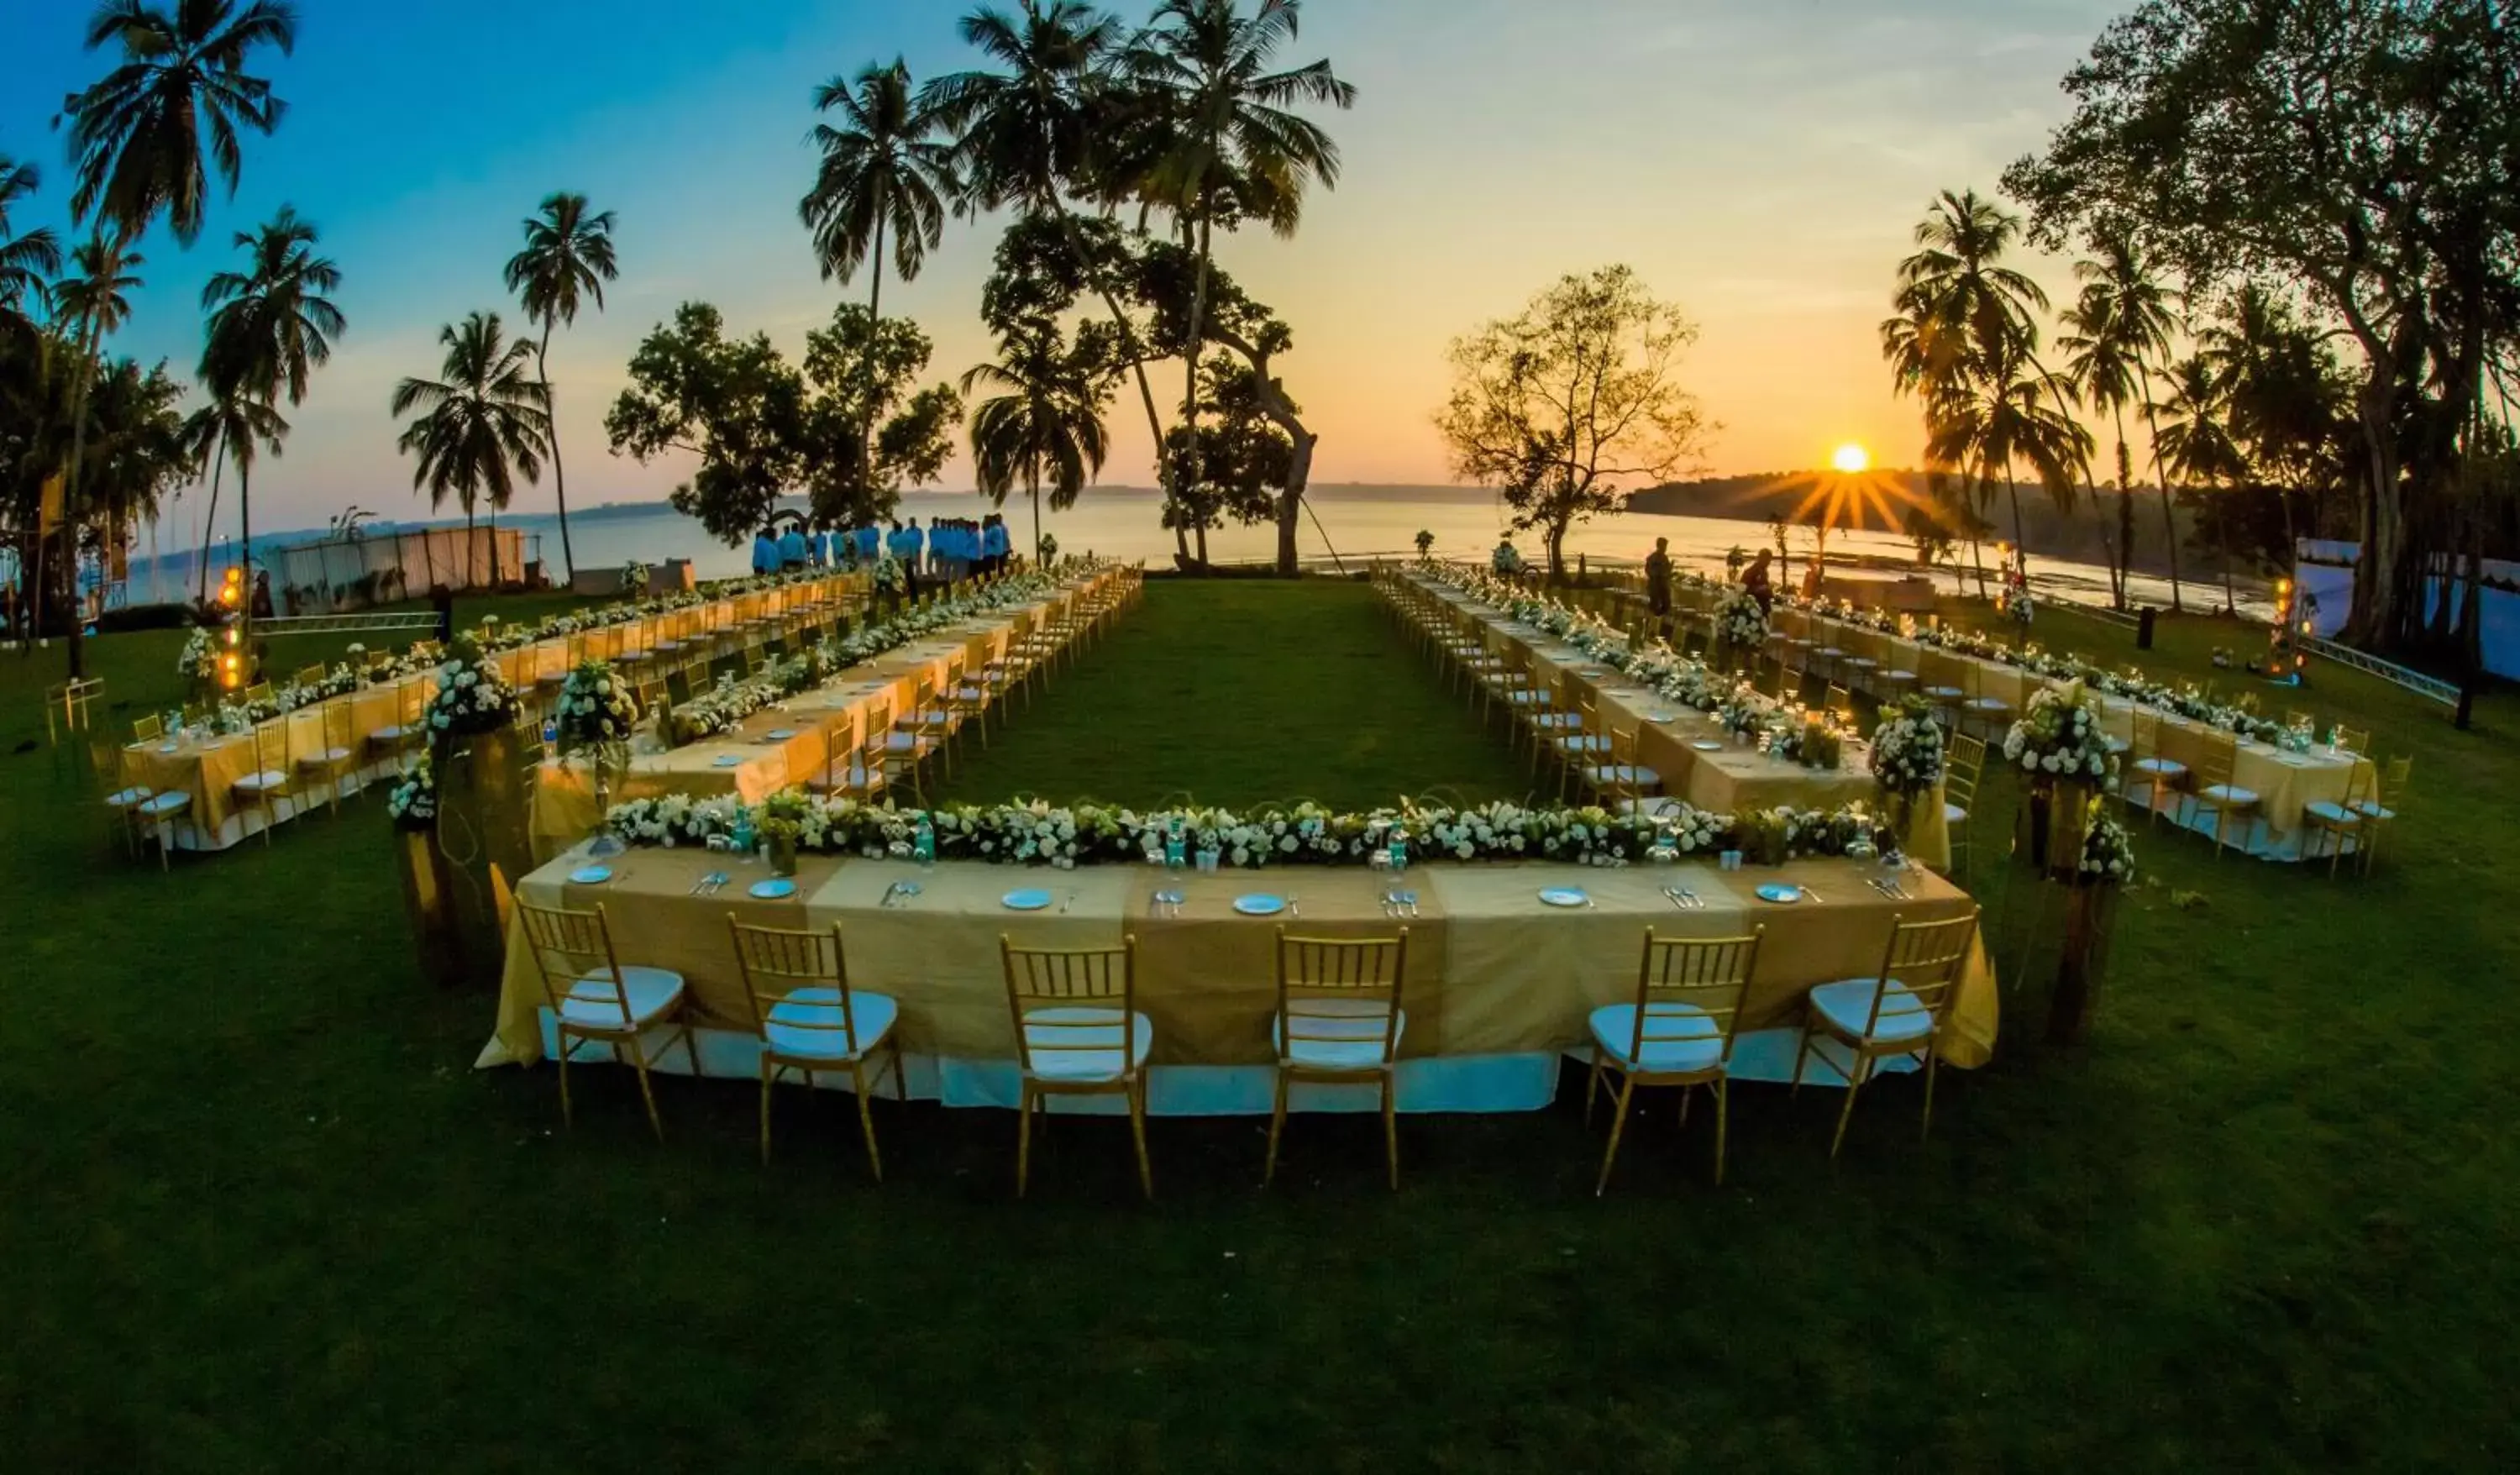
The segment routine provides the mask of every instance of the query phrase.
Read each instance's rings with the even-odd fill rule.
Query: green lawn
[[[2138,837],[2152,879],[2128,898],[2096,1038],[2078,1053],[2037,1046],[2044,982],[2007,980],[2010,1034],[1992,1068],[1945,1079],[1932,1141],[1916,1142],[1912,1081],[1868,1093],[1843,1163],[1824,1157],[1834,1096],[1736,1093],[1731,1182],[1708,1185],[1703,1114],[1682,1140],[1663,1109],[1633,1131],[1609,1198],[1589,1194],[1598,1145],[1572,1094],[1547,1114],[1404,1121],[1405,1187],[1386,1192],[1371,1121],[1302,1121],[1277,1190],[1256,1191],[1265,1122],[1155,1122],[1156,1204],[1138,1204],[1115,1123],[1059,1121],[1023,1205],[1012,1201],[1012,1120],[923,1105],[879,1113],[891,1182],[869,1184],[844,1101],[786,1099],[780,1163],[760,1169],[747,1084],[660,1082],[669,1142],[652,1142],[626,1077],[590,1071],[566,1135],[550,1072],[470,1072],[492,1019],[489,989],[435,994],[413,966],[377,801],[164,875],[121,862],[43,739],[33,693],[57,675],[58,650],[0,669],[0,1419],[13,1470],[731,1468],[962,1470],[1546,1469],[2510,1468],[2520,1456],[2508,1416],[2520,1174],[2507,1046],[2515,1030],[2514,701],[2490,700],[2479,734],[2326,666],[2307,704],[2377,727],[2383,750],[2414,752],[2422,798],[2368,883],[2210,856],[2201,840]],[[971,764],[957,792],[1371,802],[1398,789],[1517,793],[1522,780],[1347,587],[1155,586],[1125,628]],[[129,712],[165,705],[179,635],[105,639],[95,662]],[[2202,671],[2216,624],[2171,624],[2155,668]],[[2121,655],[2131,636],[2043,611],[2042,639]],[[2001,904],[2000,841],[1981,845],[1980,895]]]

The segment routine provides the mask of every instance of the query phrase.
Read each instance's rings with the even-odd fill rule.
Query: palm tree
[[[2083,288],[2077,303],[2062,316],[2072,335],[2061,341],[2069,355],[2068,372],[2085,401],[2109,412],[2116,424],[2117,457],[2122,493],[2132,497],[2132,474],[2123,413],[2128,404],[2141,405],[2146,418],[2154,476],[2159,487],[2175,611],[2182,608],[2175,514],[2166,478],[2162,476],[2158,433],[2149,387],[2154,365],[2168,363],[2176,294],[2161,285],[2154,269],[2131,235],[2120,231],[2099,240],[2095,258],[2077,261],[2074,271]],[[2122,499],[2122,524],[2131,558],[2131,507]]]
[[[2246,459],[2230,431],[2231,381],[2215,361],[2200,353],[2172,364],[2165,375],[2168,395],[2153,408],[2165,418],[2155,434],[2159,454],[2167,469],[2202,493],[2209,493],[2216,485],[2233,486],[2246,469]],[[2227,547],[2225,557],[2228,610],[2236,606]]]
[[[1103,465],[1108,443],[1093,380],[1052,332],[1026,334],[1002,345],[1002,362],[978,364],[965,375],[960,384],[966,397],[984,385],[1007,390],[977,404],[968,433],[979,486],[1001,505],[1019,479],[1027,487],[1032,501],[1036,559],[1042,544],[1041,490],[1045,480],[1051,485],[1053,510],[1068,508]]]
[[[0,328],[23,328],[45,304],[49,295],[48,279],[61,271],[62,257],[57,239],[49,228],[38,228],[21,236],[11,234],[8,218],[11,207],[34,194],[41,181],[37,167],[0,154]]]
[[[190,455],[210,469],[210,496],[202,525],[204,529],[200,558],[197,599],[206,602],[216,513],[224,468],[234,451],[242,480],[248,479],[256,445],[267,447],[276,458],[290,426],[274,408],[236,383],[222,386],[202,382],[208,401],[186,419],[184,432]]]
[[[202,291],[202,306],[208,315],[205,345],[199,376],[217,398],[235,389],[275,411],[284,390],[292,406],[302,403],[313,369],[329,360],[333,342],[346,330],[345,319],[328,294],[338,288],[342,276],[333,260],[313,253],[321,233],[285,204],[270,222],[253,232],[237,232],[233,244],[248,254],[248,269],[214,274]],[[245,565],[251,568],[249,479],[240,462],[240,545]],[[250,635],[251,603],[245,610],[246,632]]]
[[[1212,234],[1219,204],[1215,192],[1229,180],[1249,182],[1245,195],[1256,193],[1267,201],[1259,210],[1282,238],[1294,234],[1307,182],[1334,190],[1341,167],[1337,147],[1325,130],[1286,109],[1304,101],[1350,109],[1357,93],[1322,60],[1288,70],[1269,69],[1276,52],[1298,37],[1302,0],[1260,0],[1247,16],[1235,0],[1163,0],[1143,38],[1128,54],[1127,70],[1134,81],[1175,100],[1170,150],[1154,163],[1145,188],[1168,202],[1187,230],[1194,222],[1198,265],[1185,345],[1185,414],[1191,436],[1192,480],[1198,480],[1199,364],[1212,264]]]
[[[2013,463],[2025,462],[2063,512],[2073,511],[2077,468],[2087,465],[2092,447],[2091,433],[2058,408],[2062,393],[2054,376],[2037,366],[2020,339],[2012,339],[2010,349],[1990,362],[1979,362],[1955,390],[1928,403],[1928,460],[1940,465],[1964,465],[1972,458],[1989,472],[2002,472],[2011,512],[2015,545],[2026,570],[2026,547]]]
[[[1932,326],[1927,338],[1947,360],[1966,352],[1992,364],[2015,346],[2036,349],[2037,334],[2033,313],[2048,308],[2047,294],[2033,279],[2000,262],[2021,233],[2021,220],[1971,191],[1955,192],[1942,192],[1912,233],[1917,251],[1900,262],[1896,307]]]
[[[504,341],[499,315],[474,312],[461,324],[443,327],[438,339],[445,347],[441,380],[404,379],[392,393],[390,412],[397,418],[422,412],[400,434],[397,448],[418,458],[413,486],[428,490],[433,511],[452,493],[466,512],[469,533],[476,507],[485,502],[491,511],[495,584],[496,514],[511,499],[518,473],[527,482],[538,481],[542,450],[549,444],[550,423],[545,392],[529,371],[534,346],[528,340]]]
[[[926,251],[941,242],[946,201],[956,193],[951,144],[943,137],[935,112],[915,99],[910,70],[898,57],[891,65],[862,68],[852,87],[836,75],[816,89],[813,106],[821,112],[839,112],[841,126],[818,122],[811,137],[823,155],[815,183],[799,203],[799,217],[811,232],[823,278],[848,283],[861,265],[873,264],[868,335],[863,363],[868,420],[859,427],[860,480],[863,486],[872,455],[877,396],[873,391],[886,239],[890,232],[893,263],[904,283],[917,278]]]
[[[1883,355],[1892,367],[1895,393],[1919,395],[1924,403],[1930,441],[1937,417],[1936,407],[1962,398],[1967,388],[1971,361],[1965,333],[1945,328],[1919,301],[1908,300],[1897,315],[1885,320],[1879,327]],[[1961,446],[1958,460],[1936,461],[1929,455],[1938,496],[1944,490],[1943,467],[1963,478],[1956,492],[1958,508],[1967,514],[1964,529],[1981,597],[1986,595],[1986,577],[1981,555],[1979,505],[1992,488],[1982,467],[1974,467],[1975,446]]]
[[[984,5],[958,22],[962,40],[999,69],[971,69],[934,78],[921,89],[920,104],[952,138],[958,213],[970,214],[1012,207],[1057,222],[1077,269],[1102,301],[1117,329],[1119,353],[1131,366],[1153,446],[1159,484],[1169,492],[1171,479],[1161,417],[1134,328],[1105,270],[1086,248],[1063,192],[1069,183],[1102,180],[1097,158],[1110,132],[1101,127],[1110,87],[1110,69],[1125,38],[1120,21],[1079,0],[1019,0],[1016,16]]]
[[[618,277],[612,239],[614,212],[590,213],[586,196],[564,192],[552,194],[542,203],[540,213],[522,222],[526,246],[507,263],[504,276],[509,291],[519,293],[528,321],[541,324],[535,358],[546,409],[553,403],[546,356],[555,324],[572,323],[584,299],[590,298],[598,312],[604,307],[604,284]],[[574,565],[566,514],[564,480],[555,416],[550,446],[566,577],[573,580]]]
[[[76,332],[76,342],[70,409],[72,432],[65,497],[65,520],[73,530],[83,514],[79,491],[86,455],[89,399],[96,380],[102,373],[102,341],[129,320],[129,293],[145,286],[134,270],[146,263],[141,253],[128,249],[124,236],[101,232],[72,250],[71,275],[53,285],[51,296],[58,318]],[[82,621],[77,610],[76,544],[74,535],[69,547],[72,611],[68,634],[69,671],[74,678],[83,675]],[[42,588],[43,540],[37,541],[38,590]]]
[[[267,46],[292,53],[297,16],[288,0],[181,0],[173,9],[137,0],[103,0],[88,23],[86,49],[119,45],[123,62],[100,81],[69,98],[66,106],[79,180],[71,202],[74,216],[84,221],[93,211],[136,241],[162,211],[182,245],[194,244],[203,224],[208,169],[214,166],[232,195],[241,173],[240,130],[271,134],[286,111],[266,80],[245,73],[253,53]]]

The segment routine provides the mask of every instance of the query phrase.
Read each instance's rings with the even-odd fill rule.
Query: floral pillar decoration
[[[1880,721],[1872,737],[1869,764],[1882,809],[1903,849],[1913,856],[1924,849],[1915,842],[1920,804],[1932,801],[1944,780],[1946,756],[1944,735],[1927,702],[1917,696],[1882,707]]]
[[[2107,942],[2119,888],[2134,879],[2134,854],[2128,831],[2110,812],[2104,796],[2092,794],[2084,818],[2078,862],[2068,880],[2065,924],[2055,987],[2051,996],[2047,1034],[2051,1045],[2075,1045],[2083,1040],[2095,1007],[2102,980]]]
[[[2015,855],[2046,875],[2064,879],[2076,872],[2084,841],[2082,827],[2091,809],[2091,802],[2115,777],[2118,759],[2106,740],[2099,699],[2078,680],[2060,688],[2043,688],[2031,696],[2021,716],[2008,730],[2002,750],[2006,759],[2022,768],[2030,789],[2019,814]]]

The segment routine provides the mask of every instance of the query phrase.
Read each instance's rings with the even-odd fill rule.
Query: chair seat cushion
[[[1293,1068],[1330,1071],[1377,1069],[1390,1063],[1384,1052],[1386,1027],[1395,1052],[1406,1026],[1406,1010],[1400,1010],[1395,1021],[1390,1004],[1377,1000],[1323,998],[1297,1000],[1289,1011],[1296,1022],[1290,1039],[1286,1013],[1273,1019],[1273,1041],[1283,1062]]]
[[[232,786],[237,791],[255,793],[286,787],[288,780],[286,775],[278,771],[267,770],[246,776],[236,781]]]
[[[1661,1002],[1646,1006],[1642,1048],[1637,1041],[1638,1006],[1632,1003],[1596,1008],[1589,1017],[1593,1039],[1604,1055],[1626,1069],[1656,1073],[1691,1073],[1715,1070],[1724,1062],[1723,1030],[1719,1021],[1698,1006],[1677,1002]]]
[[[679,973],[659,968],[628,965],[621,966],[621,995],[616,997],[609,977],[590,974],[576,981],[562,1002],[561,1020],[573,1027],[601,1031],[623,1032],[648,1025],[677,1007],[683,999],[684,981]],[[627,1000],[628,1017],[622,1014],[622,998]]]
[[[1963,694],[1959,688],[1946,686],[1931,686],[1923,689],[1923,694],[1938,699],[1947,699],[1958,698]]]
[[[2350,810],[2345,806],[2326,799],[2305,803],[2304,813],[2330,826],[2356,826],[2361,822],[2362,816],[2358,810]]]
[[[297,767],[304,769],[318,769],[349,761],[353,755],[345,748],[332,747],[321,753],[302,756],[297,760]]]
[[[957,689],[954,693],[954,698],[959,701],[976,703],[984,700],[989,695],[985,688],[978,686],[966,686]]]
[[[1915,680],[1915,673],[1905,669],[1893,668],[1880,673],[1882,680],[1892,682],[1907,682]]]
[[[368,736],[371,742],[381,744],[392,744],[401,742],[411,730],[399,725],[391,725],[372,731]]]
[[[1554,745],[1560,750],[1571,754],[1603,753],[1609,751],[1610,739],[1606,735],[1577,733],[1554,739]]]
[[[2384,822],[2396,819],[2395,812],[2375,801],[2362,801],[2354,807],[2365,818]]]
[[[1959,825],[1967,822],[1969,811],[1961,805],[1946,802],[1944,806],[1944,814],[1947,825]]]
[[[2260,797],[2255,791],[2228,783],[2221,783],[2208,786],[2199,791],[2199,798],[2210,804],[2240,806],[2256,804]]]
[[[879,1046],[898,1019],[898,1002],[884,995],[852,990],[845,1030],[839,992],[834,988],[809,987],[792,991],[770,1009],[765,1019],[765,1041],[771,1050],[784,1057],[843,1062],[862,1057]],[[853,1028],[857,1050],[853,1055],[847,1046]]]
[[[2155,756],[2134,761],[2131,767],[2136,772],[2165,778],[2176,778],[2183,776],[2187,771],[2185,766],[2176,761]]]
[[[888,734],[885,745],[888,752],[894,756],[923,754],[934,746],[930,740],[917,734],[899,731]]]
[[[1536,728],[1548,731],[1570,731],[1579,729],[1583,719],[1580,713],[1566,711],[1551,710],[1532,714],[1530,720]]]
[[[1143,1011],[1126,1015],[1124,1051],[1124,1015],[1114,1007],[1077,1006],[1037,1008],[1025,1013],[1023,1026],[1031,1075],[1038,1079],[1066,1082],[1115,1082],[1144,1064],[1152,1044],[1151,1022]]]
[[[192,801],[189,792],[168,791],[156,794],[141,802],[136,808],[137,813],[152,818],[160,818],[187,809]]]
[[[1880,1043],[1923,1040],[1932,1031],[1933,1019],[1924,1003],[1895,979],[1888,982],[1888,996],[1881,1001],[1878,1019],[1872,1017],[1875,996],[1883,985],[1876,979],[1850,979],[1822,985],[1812,990],[1808,1001],[1813,1010],[1844,1036]]]
[[[1642,786],[1655,786],[1661,783],[1661,777],[1654,771],[1638,765],[1602,765],[1588,769],[1588,778],[1594,782],[1603,784],[1633,784]]]
[[[108,807],[119,810],[133,809],[151,798],[154,792],[149,787],[136,785],[127,787],[106,796],[104,802]]]
[[[1973,710],[1990,712],[2010,710],[2010,703],[1996,697],[1982,696],[1970,699],[1967,704]]]
[[[862,765],[852,764],[844,770],[834,770],[830,782],[818,777],[808,781],[804,786],[811,792],[828,793],[837,791],[861,791],[883,785],[885,776],[879,771],[872,773]]]

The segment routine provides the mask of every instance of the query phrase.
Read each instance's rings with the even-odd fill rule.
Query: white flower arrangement
[[[1869,769],[1883,795],[1910,800],[1931,792],[1944,779],[1946,755],[1943,731],[1923,701],[1913,697],[1894,706],[1885,706],[1871,740]]]
[[[425,752],[416,764],[399,778],[387,795],[386,806],[388,817],[398,829],[417,831],[433,829],[437,816],[438,795],[431,759]]]
[[[878,559],[872,570],[873,586],[879,593],[899,596],[907,591],[907,572],[901,561],[888,553]]]
[[[2107,743],[2100,703],[2079,681],[2060,688],[2044,688],[2032,694],[2020,719],[2014,721],[2002,744],[2005,757],[2035,778],[2062,778],[2104,782],[2116,773],[2118,759]]]
[[[204,684],[214,684],[217,676],[217,665],[220,643],[216,634],[208,628],[196,628],[188,638],[176,663],[177,673],[190,680]]]
[[[2100,797],[2095,794],[2089,804],[2086,832],[2077,872],[2079,884],[2121,884],[2133,879],[2135,861],[2131,835]]]
[[[1058,558],[1059,546],[1055,535],[1046,532],[1041,535],[1037,548],[1039,563],[1046,567],[1055,565]]]
[[[569,754],[588,748],[614,748],[628,742],[639,717],[639,708],[626,680],[617,675],[608,661],[591,659],[580,663],[564,680],[557,703],[555,723],[561,753]]]
[[[634,598],[643,598],[651,585],[652,572],[649,564],[642,560],[632,559],[625,562],[621,570],[620,587]]]
[[[766,800],[797,815],[799,852],[895,859],[910,854],[922,824],[930,827],[938,858],[1069,869],[1079,865],[1144,863],[1178,829],[1188,849],[1216,853],[1220,863],[1246,870],[1292,864],[1369,866],[1387,860],[1397,838],[1413,860],[1480,861],[1551,860],[1604,868],[1667,862],[1728,848],[1752,822],[1780,835],[1785,855],[1837,855],[1869,844],[1875,821],[1862,805],[1831,812],[1777,810],[1738,821],[1675,802],[1653,815],[1617,814],[1598,807],[1534,809],[1503,802],[1463,809],[1410,804],[1361,813],[1335,812],[1314,804],[1247,811],[1202,808],[1147,812],[1089,804],[1058,807],[1039,801],[918,810],[836,797],[815,798],[790,790]],[[607,812],[607,829],[633,845],[697,845],[757,819],[762,810],[732,795],[673,795],[627,800]]]
[[[1769,616],[1756,598],[1746,590],[1736,588],[1729,593],[1718,607],[1715,627],[1718,640],[1737,653],[1754,653],[1764,648],[1771,635]]]
[[[495,667],[485,661],[480,647],[469,638],[458,638],[447,659],[436,668],[437,687],[424,717],[433,742],[468,735],[496,731],[513,723],[519,709],[518,699]]]

